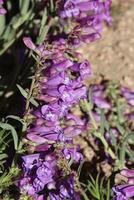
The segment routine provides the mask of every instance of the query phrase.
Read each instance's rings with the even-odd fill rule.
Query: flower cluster
[[[30,111],[34,119],[27,131],[27,140],[34,145],[34,150],[37,154],[28,155],[23,157],[24,174],[20,182],[21,190],[26,192],[31,195],[36,199],[42,198],[37,194],[47,188],[48,194],[44,195],[49,195],[50,199],[54,199],[53,195],[58,195],[54,198],[59,199],[78,199],[78,193],[76,196],[74,186],[75,173],[70,171],[69,164],[72,160],[76,162],[81,162],[82,156],[79,152],[79,147],[73,147],[73,138],[81,133],[85,127],[85,123],[82,119],[71,112],[71,107],[75,104],[79,103],[80,98],[81,99],[87,98],[87,89],[83,82],[84,78],[90,77],[91,73],[90,65],[87,60],[82,61],[82,59],[80,55],[71,51],[66,45],[64,40],[57,41],[47,47],[42,45],[35,47],[30,38],[24,38],[24,43],[30,48],[37,52],[43,65],[40,71],[39,78],[36,84],[37,95],[36,98],[40,103],[39,108]],[[48,177],[46,177],[44,173],[44,179],[40,176],[48,169],[51,175],[47,172]],[[64,163],[63,169],[58,163]],[[42,173],[39,169],[43,169]],[[72,181],[72,184],[68,183]]]
[[[130,169],[132,170],[128,169],[124,169],[121,171],[121,175],[125,176],[128,180],[126,184],[116,185],[113,189],[113,190],[116,194],[114,199],[117,200],[130,200],[128,199],[134,197],[134,170]]]
[[[71,174],[64,176],[61,169],[59,168],[58,167],[56,162],[57,160],[56,155],[53,153],[49,153],[49,155],[48,155],[44,153],[40,154],[39,153],[35,154],[29,155],[22,157],[23,161],[23,167],[25,175],[21,181],[20,180],[20,185],[21,191],[27,194],[33,198],[39,200],[47,199],[48,197],[53,200],[58,199],[56,200],[65,199],[79,199],[79,195],[78,193],[74,191],[74,180],[75,174]]]
[[[82,156],[79,151],[79,146],[73,146],[73,138],[83,132],[86,127],[86,121],[74,114],[71,107],[78,104],[81,99],[87,99],[87,88],[83,81],[92,75],[89,62],[83,59],[79,53],[75,52],[70,42],[68,42],[72,35],[76,33],[77,40],[90,41],[97,39],[100,35],[102,23],[103,19],[109,22],[110,19],[108,9],[109,9],[110,1],[103,2],[99,0],[89,1],[80,1],[82,0],[74,1],[69,0],[65,1],[59,1],[60,15],[63,19],[69,17],[74,19],[77,24],[66,40],[61,38],[50,43],[43,44],[36,46],[29,37],[25,37],[23,40],[26,46],[37,54],[37,59],[39,64],[38,71],[36,74],[36,85],[33,93],[35,93],[34,97],[38,100],[39,104],[38,108],[31,108],[30,116],[32,114],[33,121],[29,125],[27,132],[26,139],[30,147],[34,152],[30,155],[26,155],[22,157],[23,173],[19,182],[21,193],[26,193],[34,199],[41,200],[49,198],[51,200],[62,200],[66,199],[73,200],[80,200],[78,178],[76,172],[70,168],[73,162],[80,163]],[[105,108],[110,108],[110,105],[104,99],[97,96],[97,92],[94,92],[94,100],[95,104]]]
[[[7,9],[3,8],[4,0],[0,0],[0,15],[2,15],[6,14],[6,10]]]
[[[111,20],[109,9],[111,2],[111,0],[104,0],[106,1],[98,0],[65,0],[63,3],[61,0],[60,11],[60,17],[64,19],[69,18],[71,18],[74,22],[74,26],[72,31],[71,29],[71,33],[69,36],[75,45],[80,43],[80,41],[85,42],[90,42],[100,38],[102,30],[102,25],[103,21],[105,21],[110,24]]]

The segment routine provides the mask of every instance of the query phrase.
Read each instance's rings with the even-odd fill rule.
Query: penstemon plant
[[[86,194],[87,191],[91,196],[90,198],[92,198],[96,200],[110,200],[111,195],[110,186],[110,181],[108,180],[106,180],[103,178],[100,179],[100,174],[98,174],[95,180],[90,174],[90,179],[88,181],[86,185],[82,185],[85,187],[85,191],[83,192],[83,196],[84,200],[89,200],[89,198]]]
[[[83,43],[89,43],[101,38],[104,20],[109,26],[111,23],[110,8],[111,0],[23,0],[19,0],[16,5],[10,0],[4,1],[0,0],[0,20],[2,23],[2,28],[0,32],[1,38],[0,56],[7,52],[10,54],[12,47],[16,44],[16,40],[23,40],[25,47],[22,45],[18,51],[21,55],[17,62],[22,63],[28,57],[33,65],[29,78],[31,82],[29,89],[23,88],[20,76],[17,87],[23,97],[23,113],[21,117],[13,115],[7,116],[5,121],[0,122],[0,176],[0,194],[2,199],[39,200],[78,200],[83,199],[88,200],[109,200],[112,198],[116,200],[128,200],[134,196],[134,180],[133,164],[134,156],[133,149],[134,141],[132,120],[134,119],[133,109],[134,101],[134,92],[114,82],[102,82],[98,84],[87,85],[86,80],[92,78],[92,73],[91,64],[76,49]],[[103,174],[94,175],[89,175],[84,184],[81,180],[80,167],[83,171],[81,164],[85,162],[81,150],[81,146],[75,143],[75,137],[82,137],[86,136],[89,140],[90,135],[96,146],[100,147],[105,161],[111,165],[111,176],[102,178]],[[8,170],[6,168],[8,155],[6,152],[10,144],[13,145],[14,156]],[[121,175],[126,177],[126,182],[114,184],[115,175],[121,170]],[[10,119],[20,124],[22,128],[14,127],[10,124]],[[8,19],[12,10],[14,10],[15,5],[17,9],[16,14],[12,19]],[[74,111],[74,107],[79,108],[81,114],[77,115]],[[5,91],[3,91],[1,96],[5,96]],[[8,85],[5,90],[8,91]]]

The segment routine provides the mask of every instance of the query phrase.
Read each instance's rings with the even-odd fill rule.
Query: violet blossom
[[[87,0],[66,0],[63,4],[61,1],[60,8],[60,17],[64,19],[67,18],[72,18],[77,25],[75,26],[74,24],[74,28],[72,32],[72,37],[73,41],[75,44],[79,44],[80,41],[86,42],[90,42],[100,38],[102,30],[102,25],[103,21],[105,21],[109,23],[111,22],[111,19],[109,11],[111,0],[104,0],[106,1],[98,0],[91,0],[93,1]]]
[[[74,175],[72,174],[70,175],[66,178],[61,179],[63,171],[57,166],[57,156],[53,153],[49,153],[49,155],[48,156],[46,152],[41,154],[35,154],[24,156],[22,157],[23,161],[23,175],[19,184],[22,193],[24,192],[31,196],[35,199],[46,198],[49,196],[51,200],[55,199],[54,196],[55,198],[60,200],[69,199],[75,200],[79,199],[79,196],[77,192],[75,192],[74,187]],[[67,159],[69,159],[69,154],[71,155],[74,152],[71,149],[72,153],[62,152],[66,155]],[[78,154],[76,157],[78,160],[80,157]],[[45,192],[44,194],[43,190],[47,190],[46,194]],[[39,195],[39,193],[41,194],[43,195]],[[65,148],[64,151],[66,151]]]
[[[58,160],[64,158],[68,166],[71,161],[79,163],[82,159],[79,147],[73,145],[73,138],[83,132],[85,128],[85,121],[74,115],[70,110],[73,105],[78,103],[80,99],[87,98],[87,88],[83,82],[84,79],[91,76],[91,69],[88,61],[78,61],[80,60],[67,55],[68,50],[65,46],[64,40],[57,41],[53,43],[53,46],[47,47],[42,45],[38,47],[35,46],[30,38],[24,38],[24,42],[26,46],[37,53],[43,65],[39,79],[37,82],[38,94],[35,98],[40,102],[40,104],[37,109],[31,109],[31,113],[33,116],[33,121],[28,128],[26,138],[30,143],[30,149],[33,149],[36,154],[28,155],[22,157],[23,163],[23,174],[20,181],[21,192],[24,192],[29,195],[38,200],[39,199],[47,198],[48,195],[51,200],[56,199],[70,199],[74,200],[79,199],[79,195],[74,188],[74,175],[68,174],[68,177],[65,177],[66,169],[61,169],[58,165]],[[55,151],[57,151],[56,146],[60,145],[57,155]],[[41,196],[37,194],[41,192]],[[42,191],[47,190],[47,193]]]
[[[63,2],[59,0],[59,10],[62,21],[66,18],[74,19],[74,21],[78,25],[74,25],[73,29],[66,40],[62,38],[56,41],[43,43],[38,46],[35,45],[29,37],[25,37],[23,40],[26,46],[36,54],[42,67],[38,75],[39,79],[36,82],[37,95],[35,97],[39,102],[38,108],[31,108],[31,113],[33,117],[33,122],[29,125],[26,136],[30,149],[33,149],[34,153],[30,155],[23,156],[22,159],[23,172],[19,184],[21,193],[25,193],[36,200],[41,200],[49,198],[52,200],[62,200],[66,199],[71,200],[80,200],[80,195],[78,191],[75,187],[77,173],[71,171],[70,167],[70,163],[74,162],[79,163],[82,159],[79,146],[73,146],[73,138],[83,132],[86,126],[85,121],[79,117],[74,115],[71,110],[72,106],[78,104],[81,99],[87,99],[87,88],[83,81],[91,76],[91,66],[87,60],[83,60],[79,53],[75,52],[69,41],[71,40],[75,43],[81,41],[87,42],[88,41],[92,41],[100,37],[100,33],[102,32],[102,23],[104,20],[109,23],[111,19],[109,13],[110,0],[103,1],[99,0],[93,0],[91,1],[87,0],[81,1],[83,0],[67,0]],[[111,105],[101,96],[94,96],[94,102],[98,107],[109,109]],[[59,162],[64,162],[66,168],[59,166]]]
[[[133,106],[134,106],[134,91],[130,90],[130,89],[125,87],[121,87],[121,90],[122,94],[130,105]]]
[[[110,110],[111,108],[111,104],[109,100],[106,96],[106,91],[104,85],[100,84],[98,85],[94,85],[90,87],[92,88],[90,88],[92,92],[92,100],[93,102],[95,107],[97,107],[101,109]]]
[[[80,121],[78,118],[74,117],[73,121],[75,122],[73,125],[67,126],[63,126],[63,121],[61,127],[60,120],[64,121],[68,120],[66,118],[68,114],[70,107],[74,104],[78,103],[80,99],[87,97],[87,88],[82,81],[86,77],[91,75],[91,71],[90,66],[88,61],[79,62],[73,61],[73,58],[66,57],[66,52],[61,49],[60,42],[54,42],[54,49],[47,49],[42,47],[43,56],[45,57],[45,52],[48,60],[50,61],[43,62],[45,67],[47,64],[47,68],[43,69],[41,75],[40,79],[38,83],[39,92],[39,96],[37,98],[43,102],[41,108],[34,112],[33,113],[35,119],[28,131],[27,138],[34,141],[38,140],[42,138],[41,142],[44,142],[48,140],[52,142],[57,141],[70,141],[75,136],[81,133],[84,128],[84,123],[80,125],[77,122],[77,120]],[[71,74],[74,72],[75,76]],[[49,50],[49,55],[47,54]],[[85,69],[86,71],[82,70]]]
[[[4,2],[4,0],[0,0],[0,15],[2,15],[6,14],[7,11],[6,10],[3,6]]]
[[[113,189],[113,190],[116,194],[114,198],[116,200],[130,200],[128,199],[134,197],[134,170],[128,169],[124,169],[121,171],[121,175],[125,176],[127,179],[128,177],[128,179],[127,183],[119,185],[114,186]]]

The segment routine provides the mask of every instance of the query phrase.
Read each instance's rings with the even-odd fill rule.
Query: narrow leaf
[[[16,149],[17,151],[18,143],[18,136],[16,131],[14,127],[9,124],[0,122],[0,127],[4,129],[5,130],[11,131],[14,142],[15,151]]]
[[[27,99],[28,98],[28,94],[21,86],[17,84],[17,86],[22,95]],[[38,107],[39,104],[35,101],[33,97],[32,97],[28,100],[36,107]]]

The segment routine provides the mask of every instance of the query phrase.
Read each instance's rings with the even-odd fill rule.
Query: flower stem
[[[103,144],[106,151],[111,157],[113,159],[117,158],[116,157],[115,154],[109,146],[109,145],[104,136],[99,130],[98,127],[99,129],[98,125],[95,120],[91,110],[90,103],[88,103],[85,99],[84,101],[84,105],[86,109],[87,113],[89,116],[91,120],[91,122],[95,130],[94,135],[100,139]]]

